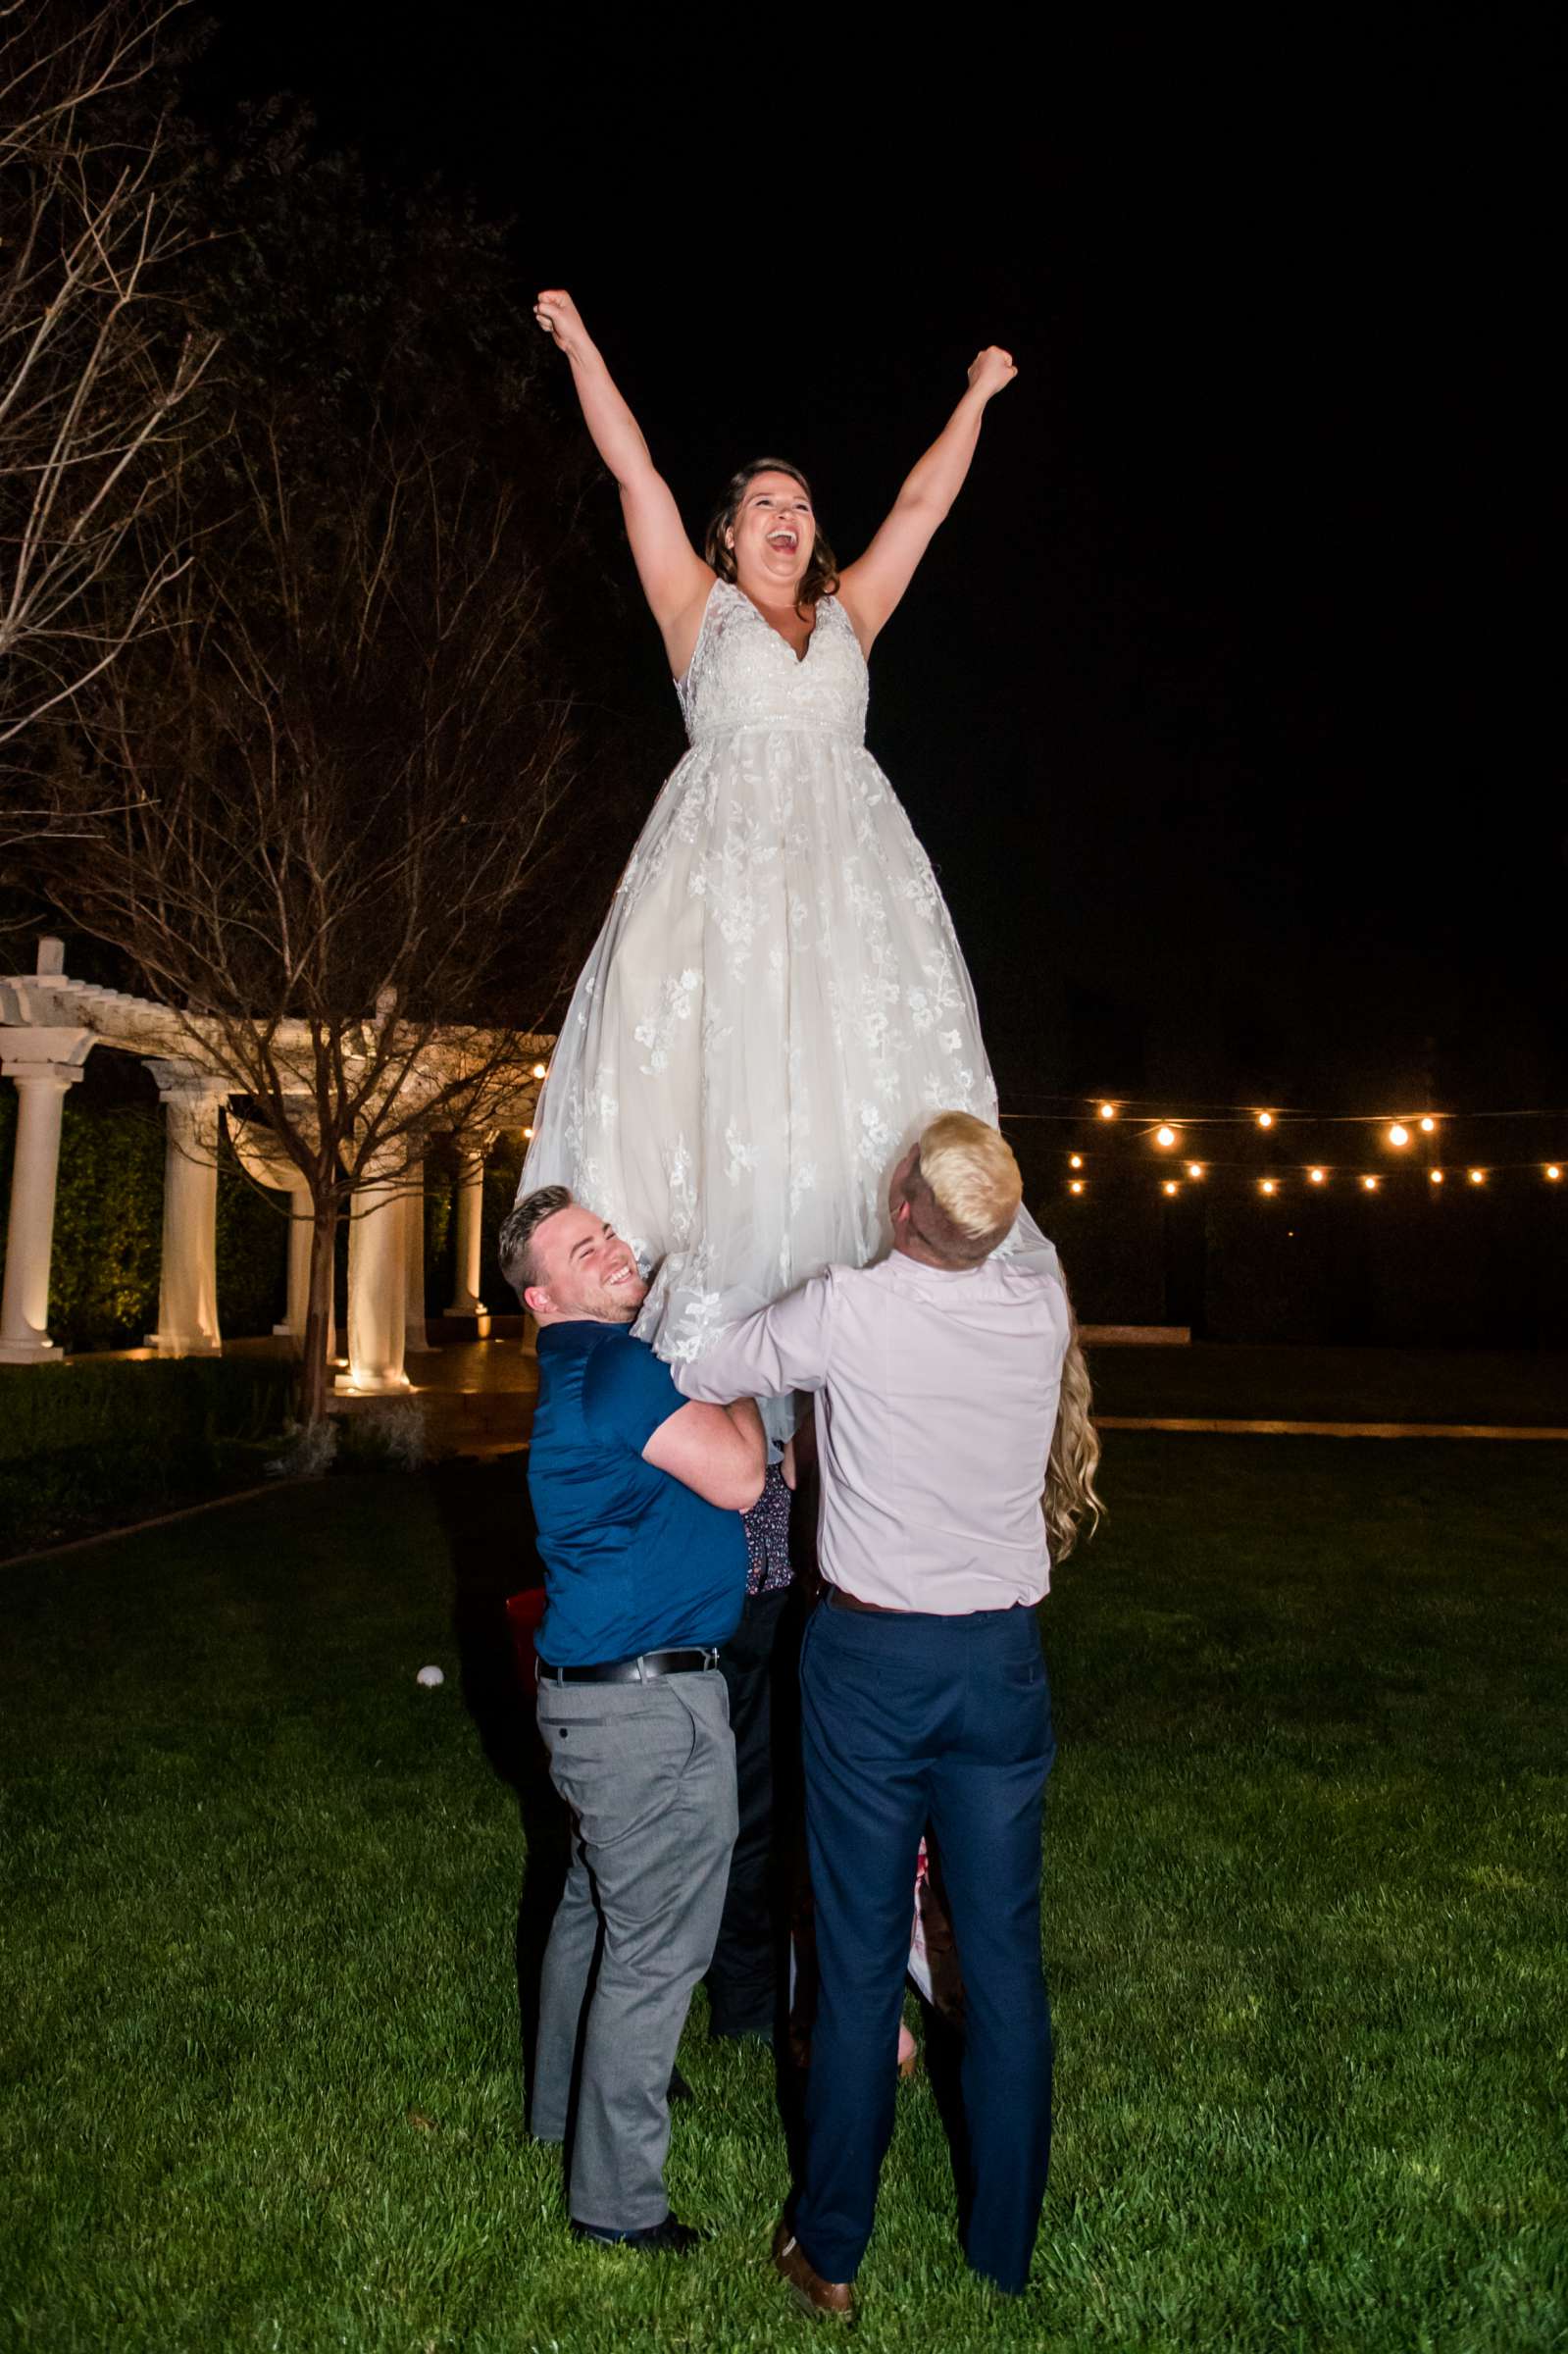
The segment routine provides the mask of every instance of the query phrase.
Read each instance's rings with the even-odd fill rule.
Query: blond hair
[[[903,1189],[915,1231],[939,1256],[957,1267],[979,1264],[1007,1238],[1022,1202],[1022,1179],[1012,1151],[997,1129],[963,1111],[947,1111],[936,1116],[922,1133]]]
[[[1071,1553],[1081,1532],[1092,1536],[1106,1510],[1093,1479],[1101,1456],[1101,1443],[1093,1423],[1091,1382],[1070,1296],[1067,1301],[1069,1337],[1061,1373],[1058,1408],[1048,1460],[1043,1506],[1051,1560],[1060,1562]]]

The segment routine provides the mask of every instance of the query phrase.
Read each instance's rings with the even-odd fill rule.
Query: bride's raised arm
[[[674,496],[654,466],[641,431],[584,327],[575,303],[564,289],[549,289],[536,296],[534,318],[568,358],[586,427],[601,459],[618,484],[627,531],[643,591],[665,640],[673,674],[681,676],[689,660],[702,609],[716,576],[688,541]]]
[[[983,350],[969,368],[967,390],[936,442],[923,455],[902,486],[894,505],[864,554],[841,571],[838,594],[866,653],[902,597],[935,532],[947,515],[968,473],[986,402],[1018,374],[1009,352],[993,346]]]

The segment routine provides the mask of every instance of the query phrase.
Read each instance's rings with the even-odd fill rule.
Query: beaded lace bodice
[[[868,693],[867,666],[850,620],[835,596],[819,597],[813,633],[801,658],[738,587],[721,580],[714,584],[687,673],[677,689],[691,744],[742,728],[763,728],[828,735],[859,746],[864,741]]]

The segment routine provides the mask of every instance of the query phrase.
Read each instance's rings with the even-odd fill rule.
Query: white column
[[[487,1312],[480,1293],[483,1166],[483,1150],[473,1150],[462,1154],[457,1185],[456,1213],[456,1273],[454,1297],[447,1313],[457,1317],[481,1317]]]
[[[357,1394],[398,1393],[412,1386],[404,1369],[406,1270],[404,1181],[399,1171],[379,1179],[374,1173],[353,1197],[349,1243],[348,1291],[348,1373],[337,1378],[337,1390]]]
[[[287,1252],[287,1293],[284,1319],[273,1328],[275,1336],[303,1340],[308,1316],[310,1266],[313,1233],[313,1214],[310,1195],[306,1187],[288,1187],[289,1218]]]
[[[16,1084],[19,1098],[3,1292],[0,1302],[0,1363],[40,1363],[62,1356],[47,1332],[49,1282],[63,1108],[66,1090],[81,1078],[81,1066],[93,1042],[90,1032],[17,1028],[0,1029],[0,1070]]]
[[[423,1159],[411,1164],[406,1175],[403,1208],[405,1254],[405,1348],[407,1352],[426,1352],[430,1346],[426,1329],[425,1306],[425,1174]]]
[[[149,1059],[165,1108],[166,1136],[164,1207],[158,1327],[148,1340],[161,1357],[221,1354],[216,1268],[216,1222],[220,1109],[230,1091],[226,1081],[181,1060]]]

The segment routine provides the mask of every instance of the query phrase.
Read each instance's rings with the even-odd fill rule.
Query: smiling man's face
[[[538,1321],[588,1320],[622,1324],[632,1322],[648,1289],[639,1274],[633,1253],[603,1218],[576,1203],[554,1213],[539,1225],[532,1238],[533,1262],[542,1272],[542,1281],[529,1287],[525,1299]]]

